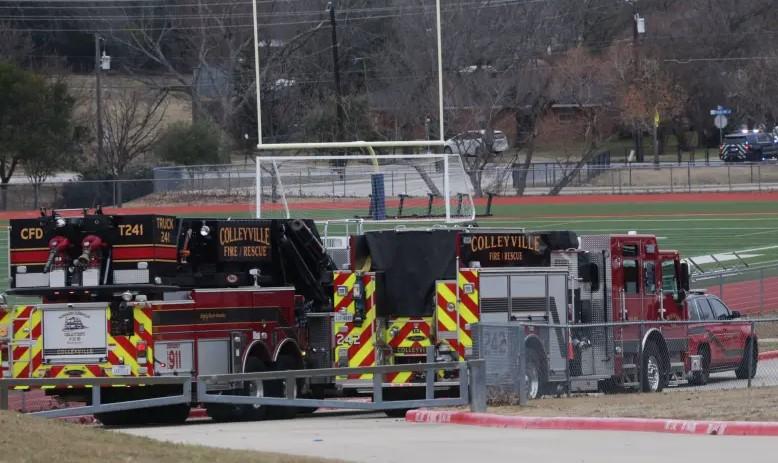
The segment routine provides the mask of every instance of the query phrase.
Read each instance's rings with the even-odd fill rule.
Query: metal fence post
[[[747,344],[747,348],[748,364],[747,387],[750,388],[752,387],[752,374],[754,367],[753,356],[754,358],[754,342],[755,322],[752,321],[750,325],[750,340]]]
[[[759,315],[761,316],[764,309],[764,269],[760,269],[759,286],[760,284],[759,295]]]
[[[486,362],[482,359],[468,361],[470,372],[470,410],[473,412],[485,412],[487,408],[486,385]]]
[[[4,385],[0,385],[0,410],[8,410],[9,394],[9,388],[3,384]]]
[[[378,403],[383,402],[383,373],[379,372],[374,372],[373,377],[373,402]]]
[[[518,358],[518,376],[519,390],[519,406],[526,406],[528,402],[528,392],[526,370],[526,348],[524,327],[519,324],[520,333],[519,331]]]
[[[719,283],[719,294],[718,296],[723,299],[724,295],[723,292],[723,275],[721,274],[718,275]]]
[[[425,371],[425,379],[426,383],[425,388],[425,398],[429,400],[434,398],[434,388],[435,378],[436,372],[434,366],[429,366]],[[431,364],[435,362],[435,346],[428,346],[426,352],[426,363]]]

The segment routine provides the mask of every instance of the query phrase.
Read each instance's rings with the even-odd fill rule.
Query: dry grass
[[[651,418],[744,421],[778,421],[778,387],[711,391],[671,391],[658,394],[645,394],[631,393],[611,395],[583,396],[576,396],[568,398],[551,398],[533,401],[526,407],[504,406],[489,408],[489,412],[507,415],[542,416],[638,417]]]
[[[42,462],[71,461],[83,463],[126,462],[196,462],[243,463],[247,462],[268,463],[324,463],[332,460],[247,451],[226,450],[168,443],[59,421],[25,416],[11,412],[0,412],[0,462]]]

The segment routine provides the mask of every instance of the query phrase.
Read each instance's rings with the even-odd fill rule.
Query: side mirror
[[[730,315],[730,319],[737,319],[742,317],[742,314],[738,311],[734,310],[736,311],[732,311]]]
[[[689,267],[688,263],[683,262],[681,265],[680,286],[682,290],[689,291],[690,285],[690,274]]]

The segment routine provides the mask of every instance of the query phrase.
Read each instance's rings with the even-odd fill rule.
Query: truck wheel
[[[273,419],[291,419],[295,417],[299,408],[292,406],[273,406],[268,408],[267,412],[269,417]],[[284,380],[265,381],[265,393],[267,397],[280,397],[282,398],[286,396],[286,385]],[[285,355],[281,355],[276,362],[276,370],[280,371],[289,370],[298,370],[297,363],[293,357]]]
[[[738,379],[752,379],[755,377],[758,363],[758,347],[753,341],[753,339],[749,339],[746,344],[743,358],[735,372]],[[751,354],[752,368],[751,366],[750,378],[749,377],[749,362],[748,355],[750,349]]]
[[[93,414],[96,419],[106,426],[122,426],[139,425],[147,423],[149,419],[144,412],[147,410],[135,409]],[[101,402],[105,404],[135,400],[140,399],[137,388],[103,388],[101,392]]]
[[[664,363],[659,349],[654,342],[647,343],[643,354],[643,358],[641,374],[641,387],[643,392],[662,392],[664,385]]]
[[[176,424],[182,424],[188,419],[190,411],[190,404],[177,404],[167,406],[155,407],[147,409],[141,409],[140,411],[147,414],[152,418],[149,418],[148,422],[160,424],[167,424],[171,425]]]
[[[223,422],[247,420],[259,420],[264,419],[268,407],[257,405],[244,405],[213,403],[205,404],[207,415],[213,420],[219,422]],[[264,391],[263,382],[257,381],[255,382],[247,382],[243,389],[239,391],[240,395],[260,397],[264,397]],[[248,357],[246,361],[244,372],[248,373],[257,372],[262,372],[267,370],[264,362],[255,357]]]
[[[527,396],[529,400],[539,399],[543,395],[546,383],[545,369],[543,368],[542,357],[536,348],[531,348],[527,350],[525,378],[527,390]]]
[[[704,385],[708,383],[710,372],[710,354],[709,349],[705,344],[698,349],[698,353],[702,358],[702,370],[698,372],[694,372],[690,383],[694,385]]]

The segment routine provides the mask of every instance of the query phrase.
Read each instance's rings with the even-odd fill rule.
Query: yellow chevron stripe
[[[410,381],[412,374],[412,372],[399,372],[392,381],[391,383],[393,384],[397,384],[406,383]]]

